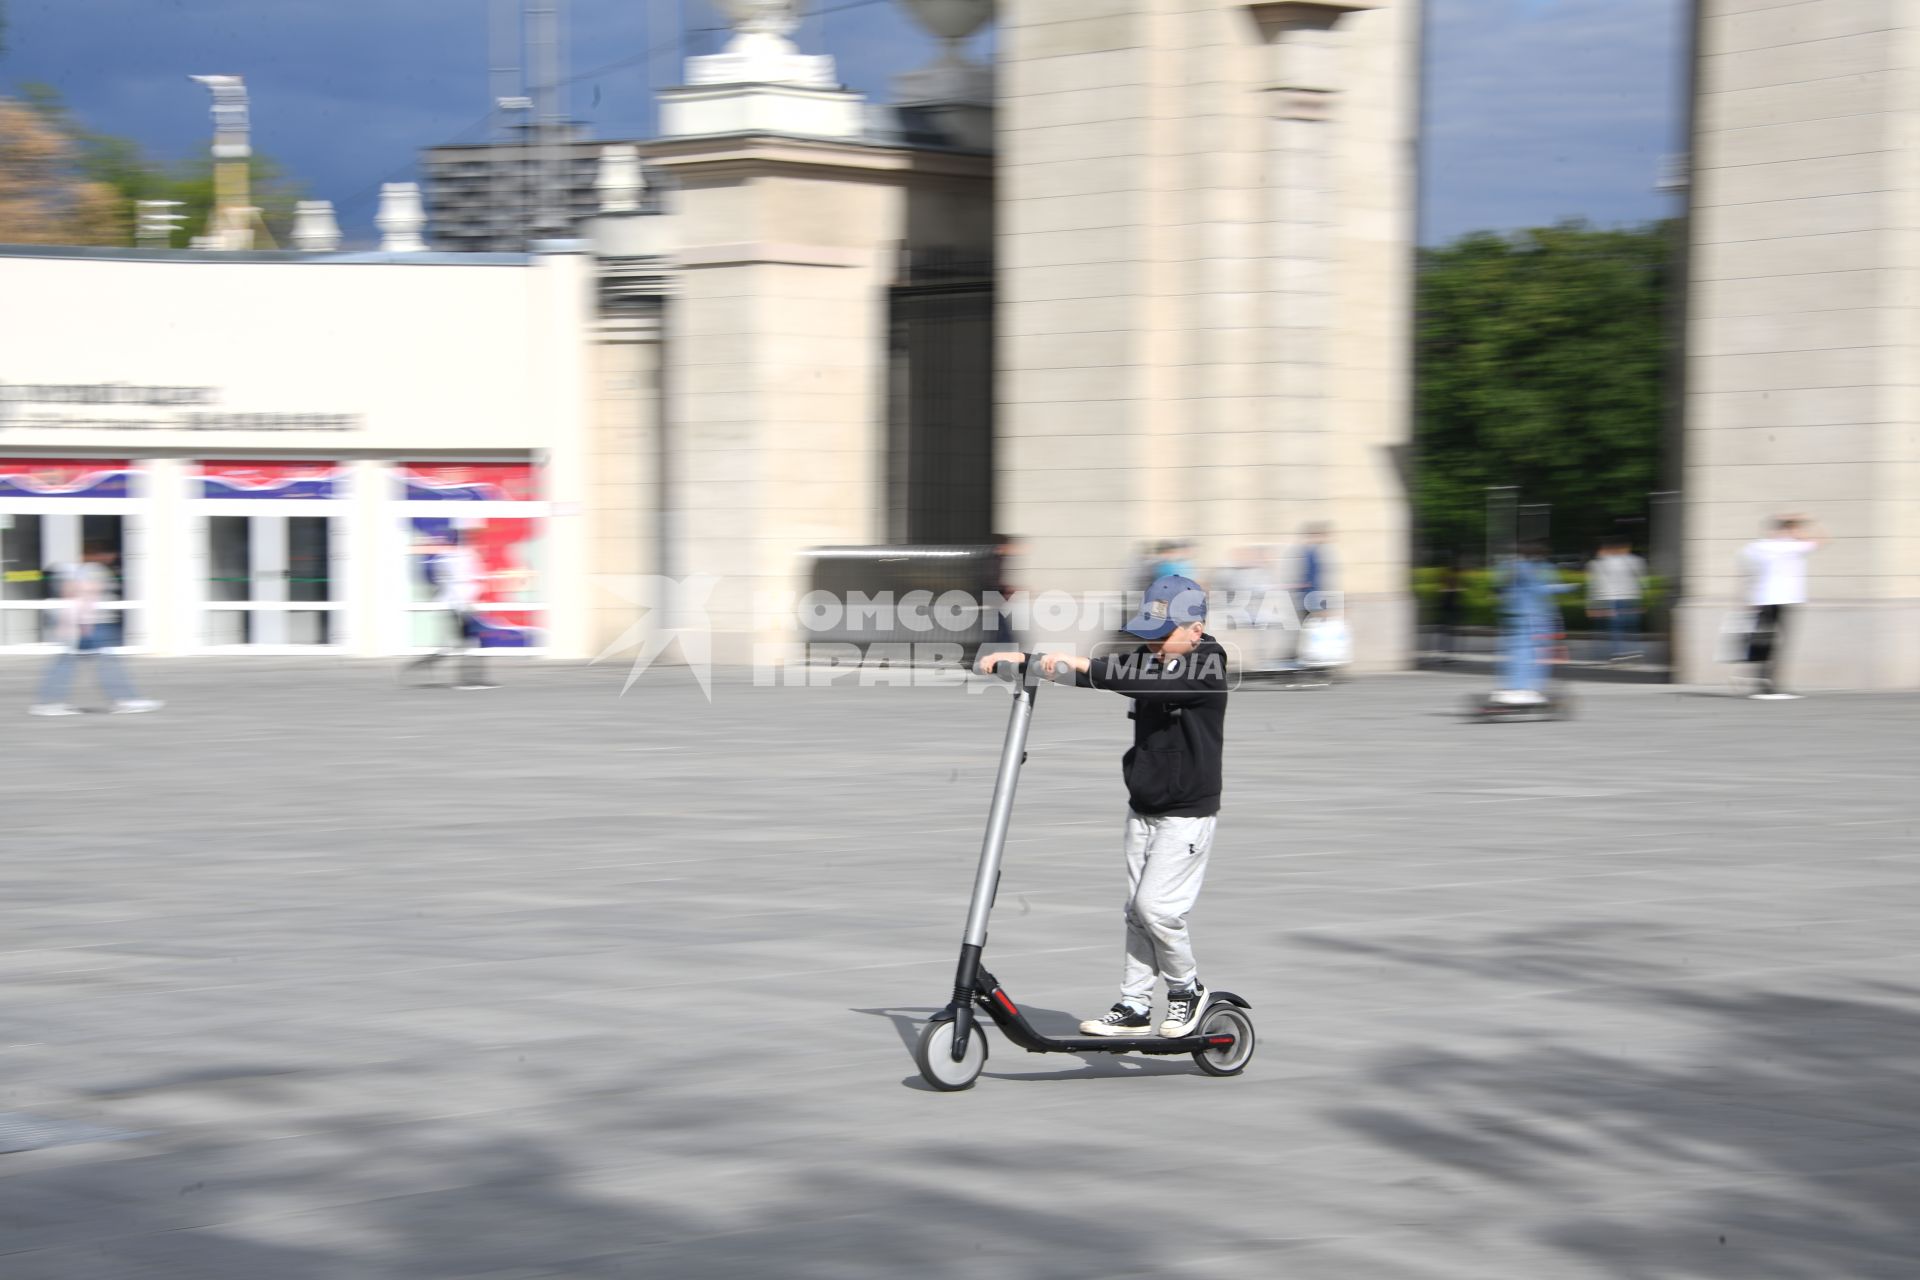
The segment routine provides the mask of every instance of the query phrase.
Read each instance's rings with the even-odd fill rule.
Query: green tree
[[[74,140],[26,103],[0,97],[0,243],[53,244],[113,244],[116,194],[108,187],[91,179],[83,170]]]
[[[178,200],[183,221],[173,237],[173,247],[184,247],[190,238],[205,231],[214,203],[213,159],[206,153],[170,165],[150,157],[133,139],[89,131],[79,124],[50,85],[23,84],[20,96],[60,132],[73,140],[76,153],[75,168],[88,180],[113,192],[113,244],[135,244],[137,200]],[[250,194],[277,245],[286,245],[299,200],[305,195],[302,185],[288,178],[273,160],[256,152],[249,161]]]
[[[1417,425],[1416,519],[1429,552],[1473,555],[1485,546],[1487,486],[1517,485],[1522,503],[1551,503],[1554,549],[1580,552],[1624,518],[1644,516],[1649,494],[1657,485],[1663,402],[1665,300],[1671,284],[1671,223],[1614,231],[1570,223],[1506,235],[1479,233],[1421,253],[1416,336],[1420,403]]]

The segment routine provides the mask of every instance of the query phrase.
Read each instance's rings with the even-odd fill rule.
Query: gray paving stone
[[[1833,697],[1776,705],[1596,687],[1569,724],[1482,726],[1455,717],[1470,683],[1427,675],[1236,698],[1229,720],[1228,807],[1195,930],[1209,979],[1255,1002],[1263,1047],[1247,1076],[1214,1082],[1180,1061],[1029,1057],[999,1041],[976,1091],[938,1096],[920,1087],[907,1050],[920,1018],[944,1000],[1005,712],[998,695],[955,688],[759,690],[723,675],[710,704],[674,673],[656,672],[621,699],[621,670],[510,667],[505,689],[473,697],[395,690],[383,666],[280,661],[149,663],[139,675],[170,706],[155,716],[12,722],[5,736],[0,1108],[129,1138],[0,1156],[0,1275],[9,1280],[436,1277],[1035,1278],[1288,1275],[1289,1280],[1908,1280],[1920,1271],[1920,1073],[1918,699]],[[989,954],[1038,1021],[1059,1028],[1106,1003],[1117,972],[1120,703],[1093,693],[1048,691],[1041,705]],[[3,660],[0,703],[23,707],[37,663]]]

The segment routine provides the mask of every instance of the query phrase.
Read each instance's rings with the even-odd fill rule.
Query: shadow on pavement
[[[1639,956],[1631,939],[1649,931],[1625,923],[1514,932],[1468,952],[1446,937],[1389,944],[1317,937],[1309,945],[1429,971],[1443,967],[1471,977],[1535,985],[1557,981],[1585,989],[1537,998],[1577,1004],[1592,1023],[1563,1033],[1514,1030],[1508,1046],[1491,1052],[1442,1051],[1414,1042],[1378,1055],[1365,1070],[1372,1091],[1397,1102],[1345,1108],[1335,1118],[1352,1131],[1401,1155],[1511,1191],[1519,1187],[1566,1205],[1537,1241],[1581,1263],[1580,1273],[1643,1280],[1736,1277],[1740,1280],[1854,1280],[1920,1276],[1920,986],[1868,981],[1833,996],[1816,990],[1844,985],[1837,973],[1806,975],[1807,991],[1790,990],[1794,977],[1702,979],[1686,966]],[[1617,1048],[1595,1048],[1596,1029],[1615,1022],[1623,1028]]]

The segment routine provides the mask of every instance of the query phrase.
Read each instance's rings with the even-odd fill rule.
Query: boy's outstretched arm
[[[1197,652],[1153,663],[1150,670],[1138,652],[1091,658],[1052,654],[1047,659],[1050,669],[1074,671],[1076,685],[1110,691],[1131,697],[1162,699],[1169,705],[1191,705],[1206,696],[1225,692],[1229,686],[1218,650],[1211,653]]]
[[[976,669],[985,674],[991,674],[998,666],[1010,663],[1018,664],[1025,661],[1028,655],[1019,651],[981,652],[976,661]]]
[[[1070,669],[1078,678],[1088,674],[1091,659],[1064,654],[1051,654],[1040,657],[1043,675],[1055,677]],[[998,651],[981,654],[976,660],[976,669],[990,675],[999,665],[1024,662],[1029,655],[1018,651]]]

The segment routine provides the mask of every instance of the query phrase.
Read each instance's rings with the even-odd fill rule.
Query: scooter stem
[[[1037,690],[1040,659],[1030,654],[1023,665],[1015,690],[963,940],[964,945],[979,947],[984,945],[1017,784]]]

